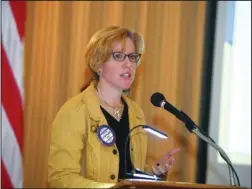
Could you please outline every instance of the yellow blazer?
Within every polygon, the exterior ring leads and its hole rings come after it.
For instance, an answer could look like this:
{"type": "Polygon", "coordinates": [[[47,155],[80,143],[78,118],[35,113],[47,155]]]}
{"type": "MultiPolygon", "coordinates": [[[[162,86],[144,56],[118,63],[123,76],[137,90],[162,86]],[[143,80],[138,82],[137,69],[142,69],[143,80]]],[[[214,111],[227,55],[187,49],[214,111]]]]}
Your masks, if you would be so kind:
{"type": "MultiPolygon", "coordinates": [[[[116,143],[112,146],[105,146],[100,142],[94,129],[102,125],[108,125],[108,124],[100,108],[97,97],[96,98],[94,83],[91,83],[89,87],[81,93],[67,101],[61,108],[56,117],[52,125],[52,131],[50,149],[48,161],[48,183],[50,187],[59,188],[105,188],[110,186],[118,181],[119,165],[119,153],[114,154],[113,150],[117,149],[116,143]]],[[[130,148],[132,161],[135,167],[143,170],[146,168],[145,164],[147,153],[147,134],[140,128],[136,128],[131,135],[130,148]]],[[[145,124],[144,114],[141,108],[136,103],[124,95],[123,97],[128,106],[129,119],[130,129],[140,124],[145,124]]]]}

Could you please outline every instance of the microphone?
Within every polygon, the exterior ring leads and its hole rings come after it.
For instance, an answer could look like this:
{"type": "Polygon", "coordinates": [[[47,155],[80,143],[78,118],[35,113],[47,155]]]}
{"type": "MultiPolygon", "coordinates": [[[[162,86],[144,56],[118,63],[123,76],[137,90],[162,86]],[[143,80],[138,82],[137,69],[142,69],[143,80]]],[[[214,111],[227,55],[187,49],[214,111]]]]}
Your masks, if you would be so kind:
{"type": "Polygon", "coordinates": [[[191,132],[194,132],[192,131],[196,126],[196,125],[190,118],[187,114],[180,110],[179,110],[173,106],[173,105],[166,101],[164,95],[158,92],[157,92],[152,95],[150,100],[153,105],[157,107],[161,107],[165,109],[174,115],[180,120],[185,123],[186,128],[191,132]]]}
{"type": "Polygon", "coordinates": [[[160,131],[157,129],[147,125],[138,125],[136,126],[130,130],[128,134],[125,143],[125,145],[124,150],[125,148],[124,157],[124,168],[125,172],[124,179],[139,179],[152,180],[156,180],[154,181],[160,180],[158,181],[165,180],[155,175],[149,174],[144,172],[137,168],[135,168],[132,162],[131,160],[132,169],[133,169],[131,173],[128,173],[127,170],[127,158],[126,160],[127,154],[127,145],[130,140],[130,135],[134,129],[141,127],[146,131],[151,133],[161,138],[166,139],[168,138],[167,134],[163,133],[165,132],[160,131]]]}
{"type": "Polygon", "coordinates": [[[223,159],[227,162],[229,170],[230,184],[231,185],[236,185],[235,183],[235,179],[233,174],[235,174],[238,184],[240,187],[240,183],[239,178],[229,158],[222,148],[218,146],[212,138],[204,133],[191,119],[187,114],[180,110],[179,110],[172,105],[168,102],[166,100],[163,94],[157,92],[152,95],[150,100],[153,105],[157,107],[161,107],[165,109],[169,112],[176,116],[178,119],[185,123],[186,128],[191,132],[195,134],[204,141],[208,144],[210,145],[217,150],[223,159]]]}

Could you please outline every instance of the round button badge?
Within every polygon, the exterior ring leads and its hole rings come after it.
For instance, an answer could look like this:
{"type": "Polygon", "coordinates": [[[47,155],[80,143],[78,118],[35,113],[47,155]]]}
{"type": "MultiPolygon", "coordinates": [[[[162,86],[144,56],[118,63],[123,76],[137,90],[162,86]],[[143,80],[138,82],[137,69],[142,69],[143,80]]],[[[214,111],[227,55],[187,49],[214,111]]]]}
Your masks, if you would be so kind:
{"type": "Polygon", "coordinates": [[[98,138],[101,142],[103,145],[108,146],[112,146],[115,142],[115,138],[116,140],[115,134],[113,130],[113,129],[106,125],[102,125],[98,127],[97,132],[98,138]]]}

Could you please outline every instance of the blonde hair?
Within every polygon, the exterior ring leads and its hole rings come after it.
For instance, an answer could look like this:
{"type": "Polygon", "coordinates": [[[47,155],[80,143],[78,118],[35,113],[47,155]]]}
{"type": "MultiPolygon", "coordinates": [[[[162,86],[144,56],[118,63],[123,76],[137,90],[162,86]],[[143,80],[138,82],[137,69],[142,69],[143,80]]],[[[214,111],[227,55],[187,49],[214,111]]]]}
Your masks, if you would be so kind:
{"type": "MultiPolygon", "coordinates": [[[[113,46],[115,42],[122,42],[123,46],[125,45],[125,41],[127,37],[131,39],[132,40],[135,47],[135,49],[136,53],[140,53],[140,54],[144,52],[144,41],[141,35],[138,33],[134,31],[127,28],[123,28],[118,26],[111,26],[102,29],[96,32],[91,38],[86,48],[85,54],[84,55],[85,63],[88,64],[93,76],[93,78],[97,83],[99,79],[97,72],[97,71],[101,64],[105,63],[110,57],[111,55],[113,46]]],[[[139,65],[140,64],[140,60],[139,59],[138,64],[139,65]]]]}

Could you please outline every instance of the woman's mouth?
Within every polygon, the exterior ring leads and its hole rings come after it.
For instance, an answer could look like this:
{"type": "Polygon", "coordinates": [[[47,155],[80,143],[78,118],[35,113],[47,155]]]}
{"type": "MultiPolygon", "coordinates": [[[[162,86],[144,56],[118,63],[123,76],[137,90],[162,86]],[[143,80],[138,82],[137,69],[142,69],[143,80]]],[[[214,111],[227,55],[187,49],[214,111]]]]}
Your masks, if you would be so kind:
{"type": "Polygon", "coordinates": [[[122,77],[126,79],[132,78],[131,77],[131,73],[127,73],[129,72],[125,73],[124,73],[120,75],[122,77]]]}

